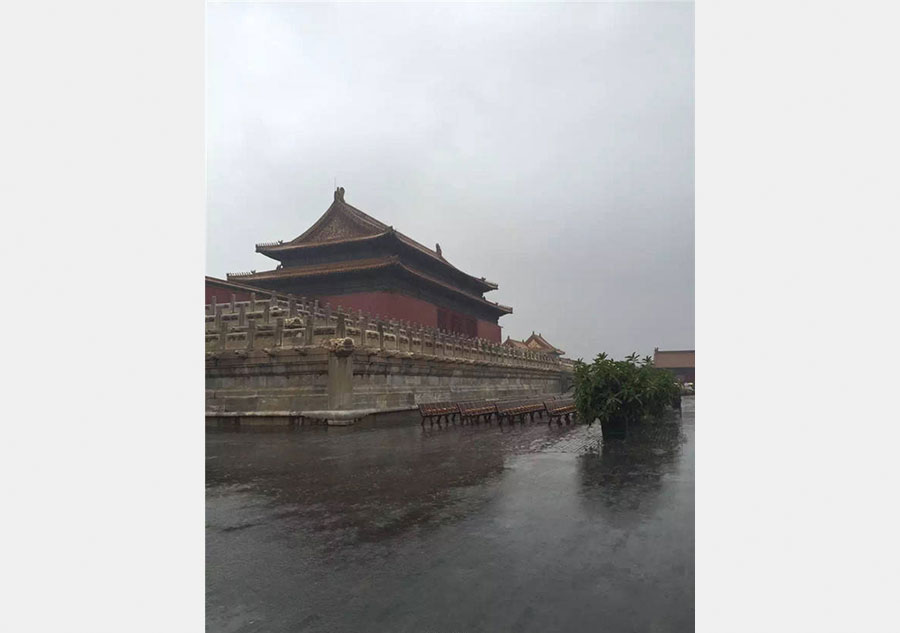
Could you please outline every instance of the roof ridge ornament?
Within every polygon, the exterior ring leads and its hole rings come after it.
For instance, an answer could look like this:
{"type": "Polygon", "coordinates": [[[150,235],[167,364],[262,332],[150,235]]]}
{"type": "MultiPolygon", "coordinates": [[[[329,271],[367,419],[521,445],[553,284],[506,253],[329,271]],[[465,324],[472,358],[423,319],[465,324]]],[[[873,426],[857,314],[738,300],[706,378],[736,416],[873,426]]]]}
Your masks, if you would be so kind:
{"type": "Polygon", "coordinates": [[[441,247],[439,243],[436,243],[435,247],[435,251],[438,256],[441,257],[442,257],[442,252],[441,247]]]}
{"type": "Polygon", "coordinates": [[[334,196],[334,200],[337,201],[343,202],[344,200],[344,195],[345,191],[343,187],[338,187],[335,189],[334,196]]]}

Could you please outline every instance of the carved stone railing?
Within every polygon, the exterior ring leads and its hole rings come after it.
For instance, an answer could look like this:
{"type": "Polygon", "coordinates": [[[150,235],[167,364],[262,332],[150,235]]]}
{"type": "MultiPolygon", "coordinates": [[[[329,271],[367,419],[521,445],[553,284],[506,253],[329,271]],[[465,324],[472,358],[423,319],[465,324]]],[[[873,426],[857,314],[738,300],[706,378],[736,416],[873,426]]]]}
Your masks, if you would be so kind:
{"type": "Polygon", "coordinates": [[[335,339],[351,339],[354,349],[367,349],[374,353],[402,353],[484,364],[493,364],[514,367],[563,370],[567,369],[556,356],[501,345],[493,341],[470,337],[405,321],[388,319],[360,311],[347,312],[341,306],[321,305],[315,300],[287,295],[287,300],[274,295],[259,298],[252,292],[249,301],[236,301],[233,294],[230,302],[218,304],[215,298],[206,307],[206,351],[212,358],[223,353],[262,350],[275,354],[288,349],[335,345],[335,339]]]}

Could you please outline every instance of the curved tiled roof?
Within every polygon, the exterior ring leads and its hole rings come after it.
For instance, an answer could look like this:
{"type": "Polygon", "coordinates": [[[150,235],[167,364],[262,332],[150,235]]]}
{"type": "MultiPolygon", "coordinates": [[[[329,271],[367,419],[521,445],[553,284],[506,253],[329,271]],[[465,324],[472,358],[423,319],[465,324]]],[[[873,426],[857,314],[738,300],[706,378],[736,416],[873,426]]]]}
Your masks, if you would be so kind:
{"type": "Polygon", "coordinates": [[[256,251],[268,256],[276,253],[331,244],[355,243],[379,238],[391,234],[408,246],[428,256],[441,264],[466,277],[489,290],[498,289],[498,284],[471,275],[455,267],[438,252],[429,248],[344,201],[342,189],[335,192],[335,200],[325,213],[306,231],[288,243],[280,242],[257,244],[256,251]],[[326,240],[309,239],[339,213],[349,220],[357,234],[339,235],[326,240]]]}
{"type": "MultiPolygon", "coordinates": [[[[387,257],[344,261],[301,267],[303,268],[283,268],[246,275],[237,276],[246,279],[261,280],[315,276],[326,274],[339,273],[381,268],[399,263],[399,257],[395,256],[387,257]]],[[[229,272],[229,281],[233,276],[229,272]]]]}

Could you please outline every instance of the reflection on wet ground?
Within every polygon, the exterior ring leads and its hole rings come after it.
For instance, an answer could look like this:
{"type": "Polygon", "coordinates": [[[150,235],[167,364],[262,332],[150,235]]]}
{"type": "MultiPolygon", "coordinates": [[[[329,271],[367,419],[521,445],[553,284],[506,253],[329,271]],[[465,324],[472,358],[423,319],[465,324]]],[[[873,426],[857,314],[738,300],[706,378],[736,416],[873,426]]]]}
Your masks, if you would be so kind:
{"type": "Polygon", "coordinates": [[[686,398],[681,419],[639,429],[626,440],[602,442],[599,427],[546,425],[539,422],[511,427],[456,425],[421,429],[417,420],[389,426],[207,433],[207,622],[209,631],[407,631],[441,633],[479,631],[693,631],[694,537],[693,398],[686,398]]]}

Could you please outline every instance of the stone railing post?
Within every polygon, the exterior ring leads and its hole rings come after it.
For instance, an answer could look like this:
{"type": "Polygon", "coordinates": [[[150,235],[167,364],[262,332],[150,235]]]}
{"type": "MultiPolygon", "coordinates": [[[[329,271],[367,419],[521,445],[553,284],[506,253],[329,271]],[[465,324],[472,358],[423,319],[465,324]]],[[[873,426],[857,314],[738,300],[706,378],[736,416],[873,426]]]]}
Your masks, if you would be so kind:
{"type": "Polygon", "coordinates": [[[224,352],[226,349],[228,329],[227,323],[223,321],[219,321],[218,326],[218,330],[219,334],[217,344],[217,348],[219,352],[224,352]]]}
{"type": "Polygon", "coordinates": [[[366,332],[367,326],[362,316],[362,313],[360,312],[356,321],[356,326],[359,331],[359,347],[366,347],[366,332]]]}
{"type": "Polygon", "coordinates": [[[234,313],[235,312],[236,302],[236,296],[233,292],[231,296],[230,307],[230,313],[234,313]]]}
{"type": "Polygon", "coordinates": [[[216,310],[217,304],[216,297],[214,294],[211,298],[210,306],[210,310],[209,314],[211,315],[215,315],[216,314],[216,310]]]}
{"type": "Polygon", "coordinates": [[[263,303],[263,322],[268,325],[270,322],[270,303],[263,303]]]}
{"type": "Polygon", "coordinates": [[[367,314],[360,313],[360,317],[359,326],[361,333],[361,347],[368,347],[368,331],[370,322],[367,314]]]}
{"type": "Polygon", "coordinates": [[[325,308],[325,312],[326,326],[330,326],[331,322],[332,310],[330,303],[331,302],[326,302],[325,308]]]}
{"type": "Polygon", "coordinates": [[[250,312],[255,312],[256,310],[256,294],[255,292],[251,292],[250,299],[250,312]]]}
{"type": "Polygon", "coordinates": [[[295,299],[293,295],[289,293],[288,298],[288,317],[293,318],[297,316],[297,308],[295,299]]]}
{"type": "Polygon", "coordinates": [[[223,306],[219,305],[215,305],[215,313],[214,311],[215,319],[215,330],[218,331],[221,329],[221,325],[223,321],[222,318],[222,312],[223,306]]]}
{"type": "Polygon", "coordinates": [[[284,317],[277,317],[275,323],[274,335],[273,342],[273,348],[282,347],[283,343],[283,339],[284,317]]]}
{"type": "Polygon", "coordinates": [[[384,329],[384,324],[379,320],[377,323],[378,342],[378,346],[380,350],[385,350],[384,329]]]}
{"type": "Polygon", "coordinates": [[[346,326],[345,315],[339,311],[337,317],[336,332],[336,336],[340,338],[346,338],[346,326]]]}
{"type": "Polygon", "coordinates": [[[247,350],[250,351],[254,350],[255,345],[256,323],[256,319],[251,319],[248,324],[247,335],[247,350]]]}
{"type": "Polygon", "coordinates": [[[308,313],[305,320],[304,337],[304,344],[307,346],[312,346],[314,341],[314,319],[312,315],[308,313]]]}
{"type": "Polygon", "coordinates": [[[246,313],[246,303],[242,303],[238,306],[239,310],[238,325],[242,327],[246,325],[247,320],[246,313]]]}
{"type": "MultiPolygon", "coordinates": [[[[328,376],[327,383],[328,409],[336,411],[353,409],[353,368],[354,346],[346,343],[331,347],[328,352],[328,376]]],[[[328,424],[347,424],[347,421],[329,420],[328,424]]]]}

